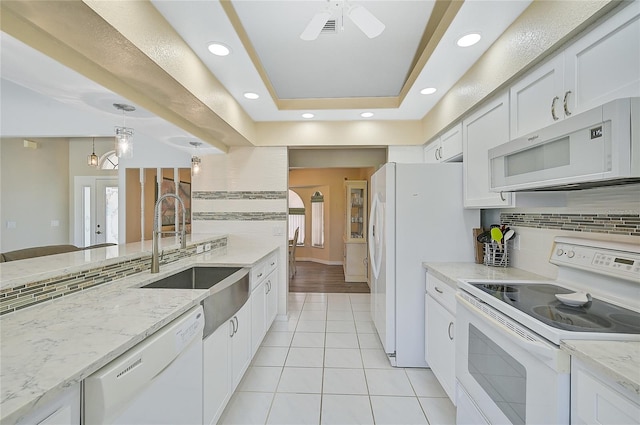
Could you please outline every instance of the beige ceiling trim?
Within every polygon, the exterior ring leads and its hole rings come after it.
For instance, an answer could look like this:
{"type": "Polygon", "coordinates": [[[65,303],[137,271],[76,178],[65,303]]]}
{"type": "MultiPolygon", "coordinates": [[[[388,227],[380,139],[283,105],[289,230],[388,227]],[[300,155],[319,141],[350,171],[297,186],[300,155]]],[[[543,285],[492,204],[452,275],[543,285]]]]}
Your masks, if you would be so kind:
{"type": "MultiPolygon", "coordinates": [[[[227,151],[229,145],[251,145],[247,139],[213,111],[217,105],[208,105],[192,94],[168,72],[152,59],[152,55],[146,54],[85,3],[78,1],[16,1],[4,0],[0,3],[2,30],[99,84],[223,151],[227,151]]],[[[122,6],[134,4],[152,6],[149,2],[102,2],[115,6],[122,6]]],[[[142,17],[137,13],[130,17],[138,26],[142,17]]],[[[158,49],[164,54],[171,54],[170,49],[158,49]]],[[[156,34],[150,33],[146,37],[151,38],[156,34]]]]}
{"type": "Polygon", "coordinates": [[[438,45],[447,31],[464,2],[463,0],[436,0],[436,1],[418,49],[417,54],[412,64],[410,72],[401,90],[400,95],[401,102],[406,96],[412,87],[438,45]]]}
{"type": "Polygon", "coordinates": [[[357,109],[368,108],[372,109],[381,108],[399,108],[399,97],[355,97],[353,98],[326,98],[304,99],[278,99],[278,108],[281,110],[294,110],[315,109],[319,110],[328,109],[357,109]]]}
{"type": "Polygon", "coordinates": [[[398,96],[382,97],[334,98],[320,98],[286,99],[279,98],[239,17],[230,0],[221,0],[221,4],[230,21],[276,106],[280,110],[302,110],[359,109],[363,108],[378,109],[394,109],[399,107],[443,36],[463,4],[464,0],[437,0],[420,43],[408,75],[398,96]]]}
{"type": "Polygon", "coordinates": [[[623,3],[615,0],[555,1],[536,0],[531,4],[427,114],[422,120],[423,128],[423,142],[428,141],[478,106],[488,97],[506,88],[530,69],[558,50],[568,41],[604,15],[623,3]]]}
{"type": "Polygon", "coordinates": [[[318,121],[290,122],[256,122],[259,146],[317,146],[326,147],[330,146],[355,147],[402,145],[412,145],[421,144],[422,136],[421,122],[417,120],[383,120],[378,121],[318,121]]]}

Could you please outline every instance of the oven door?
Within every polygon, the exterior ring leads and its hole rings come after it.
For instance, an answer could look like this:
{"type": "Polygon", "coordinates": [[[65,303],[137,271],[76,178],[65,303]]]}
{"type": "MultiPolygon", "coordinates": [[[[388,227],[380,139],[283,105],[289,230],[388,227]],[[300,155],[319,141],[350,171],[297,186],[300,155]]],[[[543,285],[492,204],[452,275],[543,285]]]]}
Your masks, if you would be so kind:
{"type": "Polygon", "coordinates": [[[456,374],[457,380],[481,414],[492,424],[568,424],[570,408],[570,356],[555,346],[484,303],[463,292],[456,294],[457,301],[456,352],[456,374]]]}

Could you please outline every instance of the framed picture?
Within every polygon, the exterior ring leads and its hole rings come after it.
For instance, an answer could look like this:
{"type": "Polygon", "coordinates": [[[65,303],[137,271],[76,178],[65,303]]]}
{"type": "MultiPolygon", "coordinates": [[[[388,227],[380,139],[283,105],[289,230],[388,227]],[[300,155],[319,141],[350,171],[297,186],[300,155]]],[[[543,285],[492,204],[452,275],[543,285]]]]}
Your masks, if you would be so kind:
{"type": "MultiPolygon", "coordinates": [[[[163,200],[161,207],[161,222],[162,226],[175,226],[176,220],[175,213],[176,213],[174,197],[163,200]]],[[[191,186],[190,182],[185,182],[179,181],[177,187],[178,195],[183,202],[185,207],[186,220],[186,224],[191,224],[191,186]]],[[[176,193],[176,185],[173,179],[164,178],[161,183],[160,192],[160,196],[170,193],[176,193]]],[[[178,207],[178,220],[181,221],[182,215],[182,211],[178,207]]]]}

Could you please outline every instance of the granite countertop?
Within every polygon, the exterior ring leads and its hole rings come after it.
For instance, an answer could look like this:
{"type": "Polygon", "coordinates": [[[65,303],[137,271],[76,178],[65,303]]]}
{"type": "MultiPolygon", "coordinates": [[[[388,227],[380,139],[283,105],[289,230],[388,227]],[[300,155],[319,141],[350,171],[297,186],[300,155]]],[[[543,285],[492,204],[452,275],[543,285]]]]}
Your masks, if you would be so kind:
{"type": "Polygon", "coordinates": [[[565,340],[561,342],[561,348],[601,373],[640,398],[640,341],[617,341],[565,340]]]}
{"type": "MultiPolygon", "coordinates": [[[[595,370],[609,377],[623,387],[628,389],[635,394],[640,395],[640,342],[632,341],[612,341],[562,340],[560,347],[566,352],[581,359],[595,370]]],[[[552,279],[519,269],[510,267],[505,268],[493,267],[472,263],[438,263],[424,262],[422,266],[439,279],[457,289],[458,279],[497,280],[542,280],[547,281],[552,279]]]]}
{"type": "Polygon", "coordinates": [[[211,293],[224,289],[216,286],[208,290],[158,289],[138,289],[143,285],[195,265],[250,266],[260,261],[278,248],[276,244],[259,246],[241,241],[231,243],[226,247],[161,266],[160,273],[152,275],[147,271],[13,313],[0,318],[1,339],[0,344],[0,423],[15,423],[19,418],[33,409],[46,404],[62,390],[79,382],[194,306],[211,293]]]}

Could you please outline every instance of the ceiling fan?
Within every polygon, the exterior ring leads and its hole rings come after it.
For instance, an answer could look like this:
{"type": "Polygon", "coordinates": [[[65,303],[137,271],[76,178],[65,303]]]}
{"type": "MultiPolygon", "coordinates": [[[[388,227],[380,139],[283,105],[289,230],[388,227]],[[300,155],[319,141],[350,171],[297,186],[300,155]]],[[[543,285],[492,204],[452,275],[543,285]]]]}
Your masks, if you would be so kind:
{"type": "Polygon", "coordinates": [[[307,25],[305,29],[300,36],[301,40],[310,41],[317,39],[323,29],[329,20],[333,17],[341,17],[343,25],[345,15],[369,38],[374,38],[380,35],[385,29],[385,25],[379,20],[368,10],[364,6],[351,4],[348,0],[327,0],[329,4],[326,9],[315,14],[307,25]]]}

